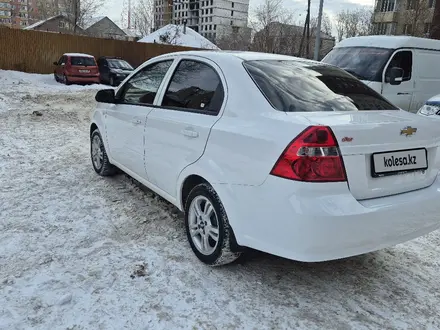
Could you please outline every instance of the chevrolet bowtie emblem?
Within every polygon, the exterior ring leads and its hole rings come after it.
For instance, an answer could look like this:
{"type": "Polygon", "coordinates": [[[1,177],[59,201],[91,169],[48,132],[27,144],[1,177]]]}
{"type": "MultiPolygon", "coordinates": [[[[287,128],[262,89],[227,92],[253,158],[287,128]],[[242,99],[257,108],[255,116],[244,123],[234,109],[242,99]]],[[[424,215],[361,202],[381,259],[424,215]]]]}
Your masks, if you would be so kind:
{"type": "Polygon", "coordinates": [[[417,132],[417,128],[413,128],[410,126],[408,126],[406,127],[402,129],[401,128],[400,135],[411,136],[417,132]]]}

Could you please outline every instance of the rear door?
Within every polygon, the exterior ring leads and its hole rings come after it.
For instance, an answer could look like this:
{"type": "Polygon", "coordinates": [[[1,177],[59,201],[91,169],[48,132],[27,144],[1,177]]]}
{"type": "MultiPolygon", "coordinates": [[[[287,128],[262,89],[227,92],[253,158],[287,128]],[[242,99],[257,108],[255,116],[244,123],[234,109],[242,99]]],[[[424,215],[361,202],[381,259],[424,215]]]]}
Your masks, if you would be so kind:
{"type": "Polygon", "coordinates": [[[416,78],[413,72],[413,51],[410,49],[402,49],[396,51],[391,57],[383,73],[383,78],[382,95],[386,98],[393,104],[406,111],[411,111],[411,102],[415,88],[415,82],[416,78]],[[404,73],[402,81],[399,85],[391,85],[389,82],[389,72],[392,67],[397,67],[403,69],[404,73]]]}
{"type": "Polygon", "coordinates": [[[148,116],[145,132],[145,144],[146,166],[150,181],[171,196],[176,197],[176,185],[178,176],[183,169],[198,160],[203,154],[211,129],[221,115],[226,94],[224,78],[219,67],[212,61],[195,57],[183,57],[177,64],[170,81],[164,90],[159,101],[160,107],[155,107],[148,116]]]}
{"type": "Polygon", "coordinates": [[[64,72],[64,68],[67,62],[67,57],[63,55],[59,60],[57,65],[55,69],[55,73],[58,77],[60,80],[62,77],[64,72]]]}
{"type": "Polygon", "coordinates": [[[118,103],[109,107],[106,112],[105,120],[106,124],[106,131],[110,152],[112,159],[129,170],[142,177],[147,179],[144,163],[144,133],[147,116],[151,111],[163,79],[173,62],[173,59],[155,62],[145,67],[138,72],[122,86],[117,95],[118,103]]]}

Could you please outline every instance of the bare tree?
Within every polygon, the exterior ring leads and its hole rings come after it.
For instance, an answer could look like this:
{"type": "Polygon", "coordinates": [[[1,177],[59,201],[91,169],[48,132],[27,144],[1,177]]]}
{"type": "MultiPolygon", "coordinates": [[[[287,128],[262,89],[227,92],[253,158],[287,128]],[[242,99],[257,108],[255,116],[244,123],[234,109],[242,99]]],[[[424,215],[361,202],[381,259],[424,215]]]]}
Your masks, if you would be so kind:
{"type": "Polygon", "coordinates": [[[154,9],[153,0],[138,0],[134,7],[134,20],[135,30],[139,32],[143,36],[150,34],[153,27],[154,21],[154,9]]]}
{"type": "Polygon", "coordinates": [[[64,8],[64,14],[69,18],[73,25],[73,33],[76,34],[78,26],[84,26],[87,22],[90,19],[97,14],[104,4],[105,0],[59,0],[61,4],[62,8],[64,8]]]}
{"type": "Polygon", "coordinates": [[[281,46],[286,49],[292,44],[292,40],[295,36],[290,32],[288,27],[294,24],[293,14],[284,8],[282,0],[264,0],[264,2],[257,7],[254,13],[255,19],[250,21],[251,28],[252,28],[255,35],[253,40],[252,47],[255,50],[265,52],[279,52],[281,46]]]}
{"type": "MultiPolygon", "coordinates": [[[[326,13],[323,13],[321,25],[321,31],[330,36],[332,35],[332,23],[329,17],[326,13]]],[[[315,17],[310,20],[310,27],[312,30],[312,31],[316,29],[317,27],[317,17],[315,17]]]]}
{"type": "Polygon", "coordinates": [[[373,26],[372,23],[372,19],[373,11],[365,8],[361,8],[354,10],[344,10],[340,12],[336,15],[336,23],[337,37],[340,42],[344,37],[346,38],[364,35],[368,35],[372,33],[373,26]]]}
{"type": "Polygon", "coordinates": [[[103,5],[105,0],[37,0],[37,6],[39,15],[38,19],[47,19],[54,16],[62,15],[70,21],[72,33],[76,34],[78,30],[78,26],[83,26],[95,15],[96,15],[103,5]]]}
{"type": "Polygon", "coordinates": [[[227,50],[240,50],[245,51],[250,49],[251,37],[251,29],[246,27],[244,28],[239,28],[238,31],[233,30],[230,34],[226,34],[220,35],[216,38],[216,44],[220,49],[227,50]]]}
{"type": "Polygon", "coordinates": [[[425,23],[432,20],[432,11],[427,0],[408,0],[406,4],[406,9],[407,9],[404,13],[403,18],[405,25],[403,33],[408,35],[421,37],[426,35],[429,32],[425,30],[425,23]]]}

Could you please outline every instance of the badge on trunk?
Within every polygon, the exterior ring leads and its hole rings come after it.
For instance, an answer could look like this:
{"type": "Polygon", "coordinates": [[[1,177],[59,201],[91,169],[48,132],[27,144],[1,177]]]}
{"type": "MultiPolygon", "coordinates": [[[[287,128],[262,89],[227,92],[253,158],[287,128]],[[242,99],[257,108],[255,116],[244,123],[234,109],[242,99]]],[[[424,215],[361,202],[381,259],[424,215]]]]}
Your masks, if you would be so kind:
{"type": "Polygon", "coordinates": [[[400,135],[405,135],[406,137],[411,136],[417,132],[417,128],[412,128],[411,126],[408,126],[404,127],[404,128],[400,130],[400,135]]]}

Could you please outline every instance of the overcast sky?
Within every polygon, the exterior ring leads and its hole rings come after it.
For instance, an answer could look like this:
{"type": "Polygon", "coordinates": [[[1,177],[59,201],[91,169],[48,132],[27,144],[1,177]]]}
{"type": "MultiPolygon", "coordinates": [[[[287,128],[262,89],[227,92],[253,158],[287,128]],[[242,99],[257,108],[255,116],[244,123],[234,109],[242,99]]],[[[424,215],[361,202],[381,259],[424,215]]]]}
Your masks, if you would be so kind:
{"type": "MultiPolygon", "coordinates": [[[[364,6],[372,7],[374,4],[374,0],[324,0],[324,12],[328,14],[331,20],[339,12],[345,9],[353,9],[364,6]]],[[[102,10],[101,14],[107,16],[118,24],[121,22],[121,15],[123,11],[123,0],[107,0],[106,4],[102,10]]],[[[307,1],[291,0],[284,0],[284,6],[295,13],[298,18],[298,23],[304,22],[307,8],[307,1]]],[[[317,16],[319,1],[317,0],[312,0],[311,12],[311,16],[317,16]]],[[[250,0],[250,7],[249,14],[252,15],[253,10],[264,1],[262,0],[250,0]]],[[[133,4],[136,0],[132,0],[133,4]]],[[[126,28],[126,26],[122,26],[122,28],[126,28]]],[[[126,0],[127,4],[128,0],[126,0]]]]}

